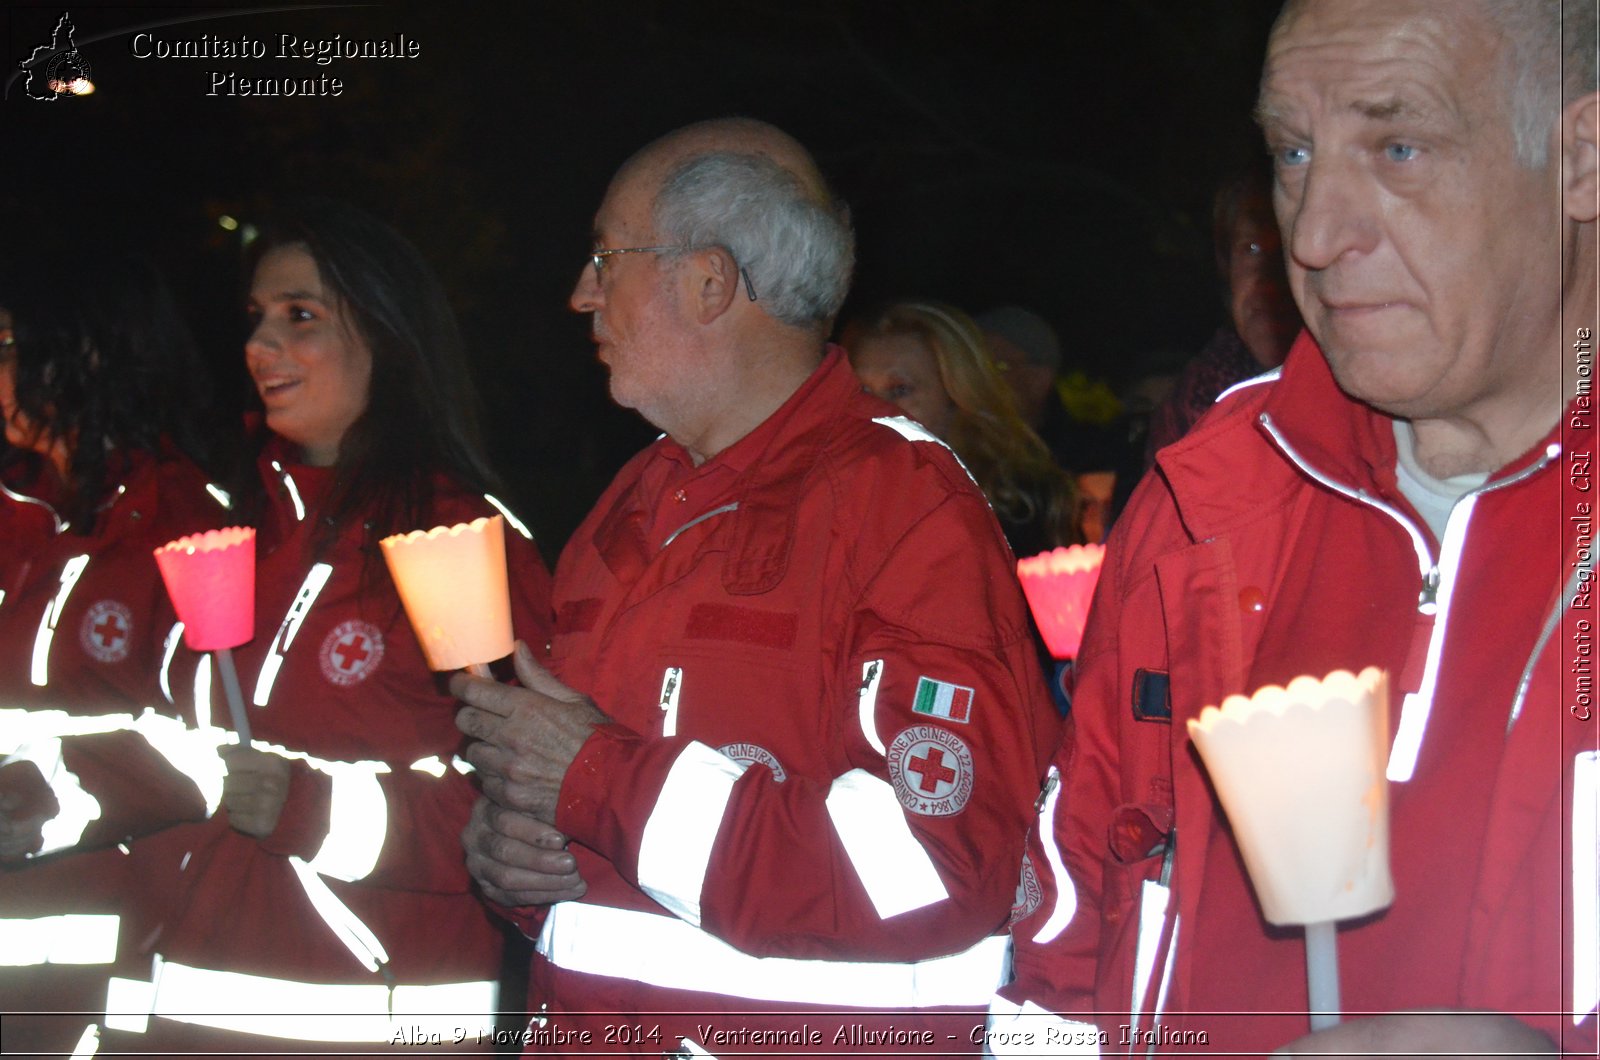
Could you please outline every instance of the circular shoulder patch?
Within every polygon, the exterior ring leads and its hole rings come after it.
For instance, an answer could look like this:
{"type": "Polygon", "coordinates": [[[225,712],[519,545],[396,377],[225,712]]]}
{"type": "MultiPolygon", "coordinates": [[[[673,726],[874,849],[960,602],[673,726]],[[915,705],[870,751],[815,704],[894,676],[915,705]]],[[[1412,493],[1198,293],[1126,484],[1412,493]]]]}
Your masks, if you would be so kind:
{"type": "Polygon", "coordinates": [[[80,627],[80,641],[86,652],[93,658],[103,663],[121,662],[130,653],[133,624],[132,614],[129,608],[118,601],[108,599],[99,601],[90,607],[80,627]]]}
{"type": "Polygon", "coordinates": [[[377,668],[384,654],[384,641],[381,633],[374,625],[358,620],[349,620],[339,625],[327,635],[321,646],[320,657],[322,673],[327,680],[337,686],[350,686],[366,680],[377,668]]]}
{"type": "Polygon", "coordinates": [[[786,780],[787,774],[779,761],[770,751],[756,744],[745,742],[733,742],[718,748],[719,753],[747,767],[757,764],[765,765],[772,773],[776,781],[781,783],[786,780]]]}
{"type": "Polygon", "coordinates": [[[1014,924],[1032,914],[1042,902],[1042,887],[1036,870],[1029,855],[1023,854],[1021,877],[1007,925],[1014,924]]]}
{"type": "Polygon", "coordinates": [[[905,729],[895,737],[885,754],[891,782],[899,800],[908,811],[925,816],[952,816],[962,811],[970,798],[974,784],[972,754],[961,738],[942,728],[929,725],[918,725],[905,729]]]}

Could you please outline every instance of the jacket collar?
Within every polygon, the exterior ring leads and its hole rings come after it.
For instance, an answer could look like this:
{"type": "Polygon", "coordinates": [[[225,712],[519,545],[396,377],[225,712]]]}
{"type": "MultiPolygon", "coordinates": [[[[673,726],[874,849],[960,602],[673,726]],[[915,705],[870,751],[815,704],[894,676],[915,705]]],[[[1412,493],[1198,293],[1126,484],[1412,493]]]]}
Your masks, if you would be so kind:
{"type": "MultiPolygon", "coordinates": [[[[1184,523],[1196,541],[1217,535],[1292,496],[1304,481],[1299,469],[1270,437],[1264,417],[1308,466],[1353,489],[1365,491],[1408,508],[1398,489],[1393,418],[1347,396],[1336,384],[1322,351],[1308,332],[1301,332],[1275,382],[1266,377],[1218,403],[1228,407],[1207,417],[1196,429],[1158,454],[1157,464],[1173,492],[1184,523]]],[[[1559,441],[1560,420],[1540,443],[1490,476],[1491,482],[1517,474],[1544,457],[1549,446],[1559,441]]]]}
{"type": "MultiPolygon", "coordinates": [[[[717,521],[731,535],[722,573],[723,586],[730,595],[758,595],[776,587],[787,571],[794,539],[802,484],[814,474],[842,409],[861,389],[840,347],[830,346],[821,364],[775,413],[745,439],[756,443],[738,454],[741,469],[734,489],[738,507],[717,521]]],[[[650,561],[640,528],[641,506],[651,502],[624,488],[599,526],[594,540],[604,562],[618,577],[627,578],[629,571],[650,561]]],[[[663,437],[656,446],[673,444],[663,437]]]]}

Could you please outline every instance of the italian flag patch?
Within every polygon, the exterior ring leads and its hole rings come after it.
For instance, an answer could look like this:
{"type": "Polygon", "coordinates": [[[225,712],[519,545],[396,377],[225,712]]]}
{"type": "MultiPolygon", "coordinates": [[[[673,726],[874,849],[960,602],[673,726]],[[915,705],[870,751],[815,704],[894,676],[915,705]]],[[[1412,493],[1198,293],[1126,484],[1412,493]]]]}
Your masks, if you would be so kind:
{"type": "Polygon", "coordinates": [[[973,689],[921,676],[918,683],[912,712],[964,724],[969,721],[974,697],[973,689]]]}

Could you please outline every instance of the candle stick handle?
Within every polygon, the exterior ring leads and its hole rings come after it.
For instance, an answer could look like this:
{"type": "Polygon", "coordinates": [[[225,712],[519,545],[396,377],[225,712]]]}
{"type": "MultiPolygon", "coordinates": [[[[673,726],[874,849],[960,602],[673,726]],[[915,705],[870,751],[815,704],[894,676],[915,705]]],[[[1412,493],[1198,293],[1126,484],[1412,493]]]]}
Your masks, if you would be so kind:
{"type": "Polygon", "coordinates": [[[472,663],[465,668],[467,672],[475,676],[490,680],[494,679],[488,665],[484,663],[472,663]]]}
{"type": "Polygon", "coordinates": [[[248,746],[251,742],[251,731],[243,700],[242,693],[232,656],[231,649],[223,648],[215,652],[234,729],[242,746],[248,746]]]}
{"type": "Polygon", "coordinates": [[[1337,1025],[1340,1021],[1341,1009],[1335,922],[1331,920],[1305,925],[1308,990],[1311,1031],[1318,1031],[1337,1025]]]}

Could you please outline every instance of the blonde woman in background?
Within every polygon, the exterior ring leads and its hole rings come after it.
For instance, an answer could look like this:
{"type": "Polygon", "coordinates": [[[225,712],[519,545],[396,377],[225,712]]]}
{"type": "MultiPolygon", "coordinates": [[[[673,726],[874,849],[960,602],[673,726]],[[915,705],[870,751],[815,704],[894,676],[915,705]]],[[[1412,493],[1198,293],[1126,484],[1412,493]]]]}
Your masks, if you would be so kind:
{"type": "Polygon", "coordinates": [[[961,459],[989,500],[1016,555],[1022,557],[1081,540],[1077,531],[1077,497],[1071,480],[1054,462],[1043,442],[1021,419],[1013,397],[973,320],[958,308],[926,301],[897,301],[849,323],[842,336],[853,367],[865,390],[894,404],[949,445],[961,459]]]}

